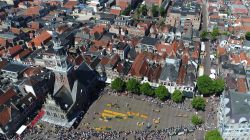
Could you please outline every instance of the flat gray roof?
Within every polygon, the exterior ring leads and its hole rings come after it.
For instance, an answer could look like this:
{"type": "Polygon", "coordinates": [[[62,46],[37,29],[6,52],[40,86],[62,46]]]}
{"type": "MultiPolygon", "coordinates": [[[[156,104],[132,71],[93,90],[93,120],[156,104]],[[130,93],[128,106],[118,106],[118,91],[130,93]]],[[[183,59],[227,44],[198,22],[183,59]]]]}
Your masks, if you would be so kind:
{"type": "Polygon", "coordinates": [[[227,98],[229,98],[229,102],[226,106],[230,108],[230,111],[228,115],[230,115],[230,118],[235,119],[235,122],[238,122],[241,117],[245,117],[249,122],[250,116],[250,94],[244,93],[239,93],[231,91],[230,92],[227,98]]]}
{"type": "Polygon", "coordinates": [[[22,64],[10,63],[6,65],[2,70],[3,71],[14,72],[19,73],[17,72],[22,72],[28,68],[28,66],[22,64]]]}
{"type": "Polygon", "coordinates": [[[13,34],[9,33],[3,33],[5,34],[0,34],[0,38],[9,39],[13,39],[17,37],[13,34]]]}

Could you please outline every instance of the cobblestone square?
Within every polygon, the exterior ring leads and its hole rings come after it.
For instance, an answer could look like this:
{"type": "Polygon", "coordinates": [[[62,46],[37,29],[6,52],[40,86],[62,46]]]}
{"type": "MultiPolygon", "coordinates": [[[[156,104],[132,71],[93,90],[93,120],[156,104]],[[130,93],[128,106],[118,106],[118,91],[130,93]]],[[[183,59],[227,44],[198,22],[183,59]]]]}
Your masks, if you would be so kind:
{"type": "Polygon", "coordinates": [[[192,112],[187,111],[176,108],[169,107],[164,105],[160,107],[154,103],[137,99],[131,97],[125,96],[118,96],[105,94],[97,100],[89,109],[82,121],[79,127],[82,128],[91,127],[89,128],[104,127],[111,127],[111,130],[123,131],[130,130],[141,130],[145,129],[148,124],[152,125],[151,128],[158,129],[162,129],[170,127],[177,127],[182,125],[186,125],[190,124],[190,119],[192,115],[192,112]],[[110,110],[121,113],[132,112],[136,112],[147,115],[149,118],[145,119],[138,117],[128,118],[124,119],[114,118],[108,121],[104,121],[99,118],[101,118],[101,114],[105,109],[110,110]],[[154,124],[152,120],[160,118],[160,124],[154,124]],[[107,104],[116,104],[116,107],[108,107],[107,104]],[[144,126],[137,126],[137,122],[138,123],[144,122],[144,126]]]}

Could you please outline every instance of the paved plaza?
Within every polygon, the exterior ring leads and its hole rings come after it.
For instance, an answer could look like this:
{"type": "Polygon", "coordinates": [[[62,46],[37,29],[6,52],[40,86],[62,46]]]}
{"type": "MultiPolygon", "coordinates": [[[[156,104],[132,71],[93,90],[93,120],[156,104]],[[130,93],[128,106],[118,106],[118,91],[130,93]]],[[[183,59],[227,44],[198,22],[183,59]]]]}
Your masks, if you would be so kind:
{"type": "MultiPolygon", "coordinates": [[[[169,102],[164,103],[156,100],[152,98],[148,98],[142,95],[140,96],[136,96],[117,94],[111,92],[103,91],[103,93],[90,107],[88,111],[84,116],[79,125],[76,129],[72,128],[68,129],[55,126],[41,121],[36,125],[35,129],[32,129],[24,135],[24,139],[41,139],[52,139],[50,140],[59,139],[84,139],[114,139],[139,140],[148,139],[152,140],[156,139],[167,140],[204,140],[204,127],[199,128],[193,132],[181,135],[176,135],[171,137],[167,136],[167,132],[162,130],[173,129],[183,127],[190,127],[191,125],[190,119],[193,114],[195,114],[195,111],[191,109],[190,102],[187,98],[183,104],[176,104],[169,102]],[[124,115],[126,117],[107,117],[111,120],[107,120],[102,116],[106,113],[107,114],[119,114],[120,116],[124,115]],[[132,113],[133,111],[134,115],[129,114],[128,112],[132,113]]],[[[202,116],[209,113],[199,112],[198,114],[202,116]]],[[[210,104],[207,108],[211,108],[210,104]]]]}
{"type": "Polygon", "coordinates": [[[82,121],[79,127],[82,128],[87,128],[107,127],[111,127],[111,130],[123,131],[132,130],[143,130],[150,125],[152,129],[162,129],[170,127],[177,127],[182,125],[186,125],[190,124],[190,119],[193,114],[191,112],[183,110],[177,108],[173,108],[165,106],[160,107],[154,103],[140,100],[131,97],[125,96],[118,96],[105,94],[97,100],[89,109],[82,121]],[[109,121],[105,121],[101,119],[101,114],[105,110],[110,110],[121,113],[134,112],[147,115],[148,116],[147,120],[140,117],[126,118],[127,119],[113,118],[109,121]],[[154,118],[155,120],[160,119],[158,124],[153,123],[154,118]],[[137,123],[145,123],[141,126],[138,126],[137,123]],[[108,104],[113,104],[113,107],[109,107],[108,104]]]}

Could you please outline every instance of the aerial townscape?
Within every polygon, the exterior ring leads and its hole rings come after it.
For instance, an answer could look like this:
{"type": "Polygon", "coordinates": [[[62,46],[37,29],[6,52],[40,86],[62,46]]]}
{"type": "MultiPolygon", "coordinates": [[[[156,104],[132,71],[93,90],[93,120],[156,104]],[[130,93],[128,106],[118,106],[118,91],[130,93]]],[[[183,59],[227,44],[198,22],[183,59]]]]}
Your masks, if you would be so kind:
{"type": "Polygon", "coordinates": [[[161,140],[250,140],[250,0],[0,0],[0,140],[161,140]]]}

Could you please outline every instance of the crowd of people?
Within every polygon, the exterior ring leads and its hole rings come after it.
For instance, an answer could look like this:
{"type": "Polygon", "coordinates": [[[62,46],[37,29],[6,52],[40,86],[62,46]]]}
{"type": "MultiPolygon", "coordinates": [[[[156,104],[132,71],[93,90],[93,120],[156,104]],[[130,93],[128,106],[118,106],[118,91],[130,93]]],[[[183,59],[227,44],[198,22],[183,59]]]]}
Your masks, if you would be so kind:
{"type": "Polygon", "coordinates": [[[27,129],[22,135],[25,139],[32,139],[36,140],[51,139],[68,140],[72,140],[79,139],[77,140],[99,139],[122,139],[126,139],[129,137],[138,140],[144,140],[157,139],[162,140],[168,138],[166,137],[174,136],[180,134],[184,134],[188,135],[196,129],[196,127],[192,125],[173,127],[160,130],[150,130],[150,129],[139,131],[141,130],[135,131],[107,131],[99,132],[95,130],[91,129],[81,130],[80,129],[66,128],[58,126],[52,125],[43,122],[39,122],[39,126],[43,126],[41,127],[35,127],[27,129]],[[45,129],[44,127],[53,127],[53,130],[47,128],[45,129]]]}
{"type": "Polygon", "coordinates": [[[204,124],[207,129],[209,129],[216,126],[217,125],[213,123],[216,122],[213,120],[216,120],[217,114],[217,110],[214,108],[218,108],[219,104],[219,98],[217,97],[213,97],[213,96],[209,98],[209,103],[207,104],[209,104],[207,108],[208,111],[206,112],[208,113],[206,118],[205,118],[207,123],[204,124]]]}

